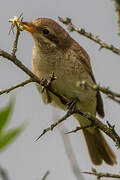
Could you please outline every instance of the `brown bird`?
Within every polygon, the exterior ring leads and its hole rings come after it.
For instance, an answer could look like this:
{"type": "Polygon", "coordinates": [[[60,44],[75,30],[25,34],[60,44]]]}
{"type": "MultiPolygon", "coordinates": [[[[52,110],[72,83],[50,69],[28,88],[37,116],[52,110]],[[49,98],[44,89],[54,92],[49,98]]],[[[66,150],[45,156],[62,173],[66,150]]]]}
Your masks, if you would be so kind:
{"type": "MultiPolygon", "coordinates": [[[[104,118],[104,112],[102,99],[100,93],[95,91],[90,88],[85,88],[77,86],[77,82],[82,81],[88,82],[89,84],[94,85],[96,84],[94,76],[91,67],[90,63],[90,59],[86,51],[74,40],[70,36],[61,26],[51,19],[47,18],[38,18],[33,21],[29,22],[23,22],[24,25],[24,29],[30,32],[33,38],[34,42],[34,46],[32,60],[32,70],[34,74],[40,78],[44,78],[49,79],[49,75],[53,72],[58,79],[52,82],[52,87],[57,90],[57,92],[71,100],[77,98],[78,100],[76,106],[80,108],[81,111],[88,112],[95,116],[96,112],[100,117],[104,118]]],[[[83,130],[83,132],[92,162],[96,165],[101,165],[103,161],[110,165],[116,164],[116,157],[104,138],[100,130],[94,127],[92,127],[83,130]]],[[[44,102],[46,103],[50,103],[62,109],[66,110],[67,105],[63,104],[59,98],[46,89],[42,94],[41,90],[41,86],[37,84],[36,85],[41,95],[44,102]]],[[[78,114],[73,115],[78,121],[81,126],[90,124],[90,121],[83,117],[78,114]]]]}

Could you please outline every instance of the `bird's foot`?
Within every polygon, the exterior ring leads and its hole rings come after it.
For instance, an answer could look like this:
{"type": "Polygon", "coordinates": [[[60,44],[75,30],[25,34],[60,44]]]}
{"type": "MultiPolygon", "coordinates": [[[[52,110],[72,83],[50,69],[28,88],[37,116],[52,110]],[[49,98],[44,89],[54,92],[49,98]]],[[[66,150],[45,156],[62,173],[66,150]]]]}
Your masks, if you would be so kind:
{"type": "Polygon", "coordinates": [[[75,112],[76,106],[76,104],[78,100],[78,98],[73,98],[75,99],[70,100],[67,104],[68,113],[72,113],[71,114],[75,112]]]}
{"type": "Polygon", "coordinates": [[[45,78],[41,78],[41,85],[43,86],[42,89],[42,93],[44,90],[44,89],[52,85],[51,84],[55,79],[56,81],[56,77],[53,71],[49,76],[49,79],[45,78]]]}

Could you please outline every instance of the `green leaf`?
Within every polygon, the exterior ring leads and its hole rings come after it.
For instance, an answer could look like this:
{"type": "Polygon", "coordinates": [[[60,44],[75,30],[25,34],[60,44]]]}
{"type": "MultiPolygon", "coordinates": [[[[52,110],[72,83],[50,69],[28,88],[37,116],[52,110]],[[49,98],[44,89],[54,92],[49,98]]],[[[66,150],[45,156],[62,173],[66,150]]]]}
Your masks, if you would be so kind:
{"type": "Polygon", "coordinates": [[[23,126],[20,126],[17,128],[9,131],[5,133],[5,132],[0,135],[0,153],[3,149],[4,151],[4,147],[5,149],[8,145],[9,144],[22,132],[25,127],[25,125],[21,125],[23,126]]]}
{"type": "Polygon", "coordinates": [[[0,110],[0,133],[2,133],[2,131],[3,131],[5,127],[8,123],[10,120],[11,115],[13,110],[14,104],[14,98],[11,98],[8,105],[4,108],[0,110]]]}

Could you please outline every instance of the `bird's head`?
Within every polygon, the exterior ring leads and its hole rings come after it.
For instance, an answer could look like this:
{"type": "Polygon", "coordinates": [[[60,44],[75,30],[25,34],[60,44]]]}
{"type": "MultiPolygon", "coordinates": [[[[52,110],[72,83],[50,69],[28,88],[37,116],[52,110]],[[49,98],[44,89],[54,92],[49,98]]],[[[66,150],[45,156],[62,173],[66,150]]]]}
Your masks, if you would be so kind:
{"type": "Polygon", "coordinates": [[[66,49],[71,46],[72,39],[66,31],[58,24],[53,20],[52,19],[44,18],[39,18],[29,22],[23,22],[24,26],[24,30],[28,31],[32,34],[33,38],[36,42],[40,44],[40,46],[47,45],[53,46],[59,48],[66,49]]]}

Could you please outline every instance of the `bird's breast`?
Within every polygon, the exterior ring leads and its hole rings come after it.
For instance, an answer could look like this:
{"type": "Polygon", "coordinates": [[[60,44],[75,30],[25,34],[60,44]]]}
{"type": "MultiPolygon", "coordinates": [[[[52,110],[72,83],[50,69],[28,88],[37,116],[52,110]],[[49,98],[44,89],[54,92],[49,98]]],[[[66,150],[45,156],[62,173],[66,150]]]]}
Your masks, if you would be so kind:
{"type": "Polygon", "coordinates": [[[33,53],[32,62],[32,69],[33,73],[37,75],[40,78],[44,78],[49,79],[49,75],[54,72],[55,75],[57,79],[52,82],[52,86],[61,94],[71,99],[76,97],[80,100],[81,104],[86,104],[86,102],[89,103],[96,99],[96,92],[91,89],[86,89],[79,87],[76,85],[78,81],[86,81],[90,83],[93,83],[93,81],[91,77],[85,69],[84,66],[81,61],[77,59],[75,54],[73,52],[72,55],[68,54],[66,54],[59,52],[54,53],[50,54],[41,52],[41,54],[39,50],[35,49],[34,49],[33,53]]]}

